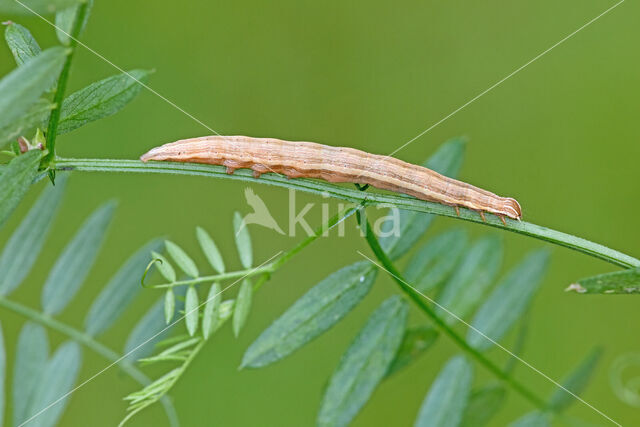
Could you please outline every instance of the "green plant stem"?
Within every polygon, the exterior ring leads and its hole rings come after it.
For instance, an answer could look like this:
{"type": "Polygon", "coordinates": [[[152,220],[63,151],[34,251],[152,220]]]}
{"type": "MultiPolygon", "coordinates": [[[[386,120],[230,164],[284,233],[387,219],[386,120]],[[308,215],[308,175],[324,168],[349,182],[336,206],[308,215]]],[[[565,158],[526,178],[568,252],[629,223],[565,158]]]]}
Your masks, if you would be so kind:
{"type": "Polygon", "coordinates": [[[50,113],[46,137],[46,146],[48,153],[44,156],[42,164],[46,167],[55,157],[55,146],[58,126],[62,105],[70,71],[72,61],[77,45],[77,38],[79,37],[87,11],[88,5],[87,0],[78,4],[71,33],[69,45],[70,52],[67,56],[64,64],[59,76],[53,101],[54,106],[50,113]]]}
{"type": "Polygon", "coordinates": [[[487,221],[483,222],[478,213],[467,209],[460,209],[460,216],[457,216],[455,208],[441,204],[423,201],[409,196],[365,192],[317,180],[301,179],[288,179],[283,176],[272,174],[264,174],[259,179],[253,178],[250,170],[239,170],[231,175],[227,174],[225,168],[211,165],[188,163],[154,162],[145,163],[135,160],[89,159],[70,159],[56,158],[51,165],[56,170],[72,170],[92,172],[119,172],[152,173],[198,176],[245,181],[258,184],[267,184],[330,197],[370,206],[394,206],[401,209],[410,210],[455,218],[498,228],[535,238],[584,253],[624,268],[640,267],[640,260],[591,241],[524,221],[506,219],[506,226],[494,215],[486,215],[487,221]]]}
{"type": "MultiPolygon", "coordinates": [[[[145,287],[157,289],[168,288],[176,286],[188,286],[200,283],[211,282],[241,278],[246,278],[261,275],[258,283],[262,284],[269,278],[270,274],[276,271],[294,256],[333,227],[340,223],[356,212],[357,208],[349,208],[334,216],[316,230],[309,236],[297,245],[288,251],[278,256],[275,260],[260,267],[252,268],[231,272],[213,275],[203,276],[191,279],[155,285],[144,285],[145,287]]],[[[256,290],[260,287],[253,286],[256,290]]]]}
{"type": "Polygon", "coordinates": [[[167,283],[155,285],[145,285],[146,288],[156,288],[154,289],[170,288],[176,286],[188,286],[200,283],[226,280],[249,277],[273,272],[274,261],[261,267],[248,269],[213,275],[203,276],[195,278],[178,281],[171,283],[167,283]]]}
{"type": "MultiPolygon", "coordinates": [[[[378,260],[387,272],[400,287],[403,292],[429,317],[438,329],[451,338],[453,342],[457,345],[465,352],[501,380],[539,409],[543,411],[547,409],[545,402],[519,382],[506,373],[499,367],[471,346],[460,336],[441,318],[436,313],[426,301],[424,297],[419,293],[405,281],[400,273],[381,247],[368,222],[366,222],[365,238],[369,246],[378,260]]],[[[360,212],[358,212],[358,218],[360,218],[360,212]]]]}
{"type": "MultiPolygon", "coordinates": [[[[202,339],[190,352],[187,358],[179,368],[179,373],[177,374],[171,379],[170,384],[166,389],[171,389],[180,378],[185,371],[202,349],[207,341],[208,340],[202,339]]],[[[156,402],[162,399],[166,399],[166,393],[159,395],[153,399],[148,401],[143,405],[137,407],[127,414],[120,423],[118,427],[122,427],[129,420],[138,413],[148,407],[152,405],[156,402]]]]}
{"type": "MultiPolygon", "coordinates": [[[[115,363],[130,377],[143,386],[151,383],[150,379],[130,362],[114,351],[94,339],[89,335],[34,309],[0,296],[0,306],[33,321],[62,334],[83,345],[110,362],[115,363]]],[[[178,426],[177,415],[171,402],[167,399],[162,402],[167,416],[172,426],[178,426]]]]}

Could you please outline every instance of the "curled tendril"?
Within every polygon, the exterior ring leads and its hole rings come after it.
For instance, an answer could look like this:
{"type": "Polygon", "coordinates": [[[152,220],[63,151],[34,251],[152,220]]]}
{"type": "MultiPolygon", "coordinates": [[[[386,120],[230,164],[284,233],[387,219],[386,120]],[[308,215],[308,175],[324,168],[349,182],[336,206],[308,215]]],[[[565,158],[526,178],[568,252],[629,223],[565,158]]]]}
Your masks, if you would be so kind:
{"type": "Polygon", "coordinates": [[[629,353],[618,357],[611,366],[609,374],[610,383],[613,390],[619,399],[631,406],[640,408],[640,353],[629,353]]]}
{"type": "Polygon", "coordinates": [[[149,285],[144,284],[144,281],[149,271],[153,265],[158,261],[161,265],[163,262],[160,258],[155,258],[149,262],[141,278],[141,286],[144,288],[149,288],[149,285]]]}

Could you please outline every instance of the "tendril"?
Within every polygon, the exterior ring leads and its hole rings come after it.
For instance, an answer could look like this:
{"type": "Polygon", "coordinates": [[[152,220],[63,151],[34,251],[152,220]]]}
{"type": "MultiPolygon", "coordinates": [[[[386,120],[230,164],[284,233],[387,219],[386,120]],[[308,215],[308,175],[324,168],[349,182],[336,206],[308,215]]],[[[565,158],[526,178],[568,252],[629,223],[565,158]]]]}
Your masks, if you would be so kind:
{"type": "Polygon", "coordinates": [[[141,286],[144,288],[149,288],[150,286],[145,284],[144,282],[147,275],[152,266],[158,261],[161,265],[163,262],[160,258],[155,258],[149,262],[141,278],[141,286]]]}

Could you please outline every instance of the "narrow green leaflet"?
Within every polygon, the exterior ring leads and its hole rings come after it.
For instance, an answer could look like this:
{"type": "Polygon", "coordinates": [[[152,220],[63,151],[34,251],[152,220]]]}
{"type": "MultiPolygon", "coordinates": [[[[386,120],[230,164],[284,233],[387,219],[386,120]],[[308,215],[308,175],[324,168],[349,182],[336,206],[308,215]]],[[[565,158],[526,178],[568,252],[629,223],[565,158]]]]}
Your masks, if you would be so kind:
{"type": "Polygon", "coordinates": [[[640,268],[634,268],[615,272],[602,274],[582,279],[568,287],[565,291],[574,292],[582,294],[640,294],[640,268]]]}
{"type": "MultiPolygon", "coordinates": [[[[397,222],[393,215],[393,207],[388,213],[389,219],[384,222],[381,228],[382,231],[380,241],[382,247],[392,260],[398,259],[410,249],[425,232],[435,217],[432,215],[413,211],[399,210],[399,217],[397,222]]],[[[428,168],[446,176],[453,178],[457,176],[462,164],[466,142],[460,138],[454,138],[444,143],[424,164],[428,168]]]]}
{"type": "Polygon", "coordinates": [[[51,112],[55,105],[48,100],[43,98],[41,98],[31,105],[23,115],[0,129],[0,147],[1,147],[10,142],[15,141],[18,137],[28,135],[34,128],[43,124],[51,112]]]}
{"type": "Polygon", "coordinates": [[[40,377],[37,382],[33,398],[29,407],[28,413],[32,416],[55,402],[58,402],[47,409],[46,416],[38,416],[29,422],[28,426],[51,427],[55,426],[63,413],[70,396],[65,396],[71,389],[75,382],[82,363],[81,350],[78,344],[74,342],[66,342],[60,346],[47,363],[40,377]],[[57,401],[62,397],[61,401],[57,401]]]}
{"type": "Polygon", "coordinates": [[[103,332],[113,324],[125,310],[141,289],[140,278],[150,260],[150,252],[161,248],[162,244],[160,240],[153,240],[145,245],[135,252],[115,274],[95,299],[90,308],[85,319],[85,330],[89,335],[94,336],[103,332]]]}
{"type": "Polygon", "coordinates": [[[439,287],[451,274],[454,270],[467,244],[467,234],[462,229],[455,229],[441,234],[429,240],[413,257],[409,262],[405,274],[405,278],[421,292],[425,292],[439,287]]]}
{"type": "Polygon", "coordinates": [[[173,318],[175,311],[175,296],[172,286],[166,290],[165,295],[164,302],[164,306],[165,324],[169,324],[173,318]]]}
{"type": "MultiPolygon", "coordinates": [[[[478,311],[472,321],[472,326],[495,341],[499,342],[515,323],[524,313],[529,306],[541,282],[548,265],[549,253],[545,250],[538,250],[531,253],[505,276],[478,311]]],[[[493,343],[470,328],[467,337],[467,342],[476,349],[482,351],[491,347],[493,343]]]]}
{"type": "Polygon", "coordinates": [[[45,329],[41,326],[35,323],[27,322],[22,328],[18,340],[15,358],[12,389],[13,395],[13,426],[19,426],[33,414],[29,410],[33,400],[35,392],[39,384],[48,359],[48,339],[45,329]]]}
{"type": "MultiPolygon", "coordinates": [[[[132,362],[150,355],[153,352],[155,344],[164,339],[172,330],[161,331],[166,328],[164,318],[164,297],[161,297],[140,319],[130,333],[128,337],[123,351],[126,356],[126,359],[132,362]]],[[[183,299],[185,291],[184,287],[175,288],[176,297],[176,309],[179,313],[184,307],[183,299]]]]}
{"type": "Polygon", "coordinates": [[[28,60],[22,65],[5,76],[0,81],[0,129],[22,116],[34,102],[38,100],[43,92],[51,87],[52,83],[56,80],[66,58],[67,52],[63,47],[55,47],[43,51],[35,57],[28,60]]]}
{"type": "Polygon", "coordinates": [[[183,249],[176,244],[166,239],[165,243],[165,247],[168,253],[182,271],[188,275],[195,278],[199,276],[199,272],[197,267],[195,263],[187,254],[183,249]]]}
{"type": "Polygon", "coordinates": [[[525,415],[514,422],[510,424],[510,427],[551,427],[550,416],[544,413],[539,412],[535,411],[537,412],[532,412],[525,415]]]}
{"type": "Polygon", "coordinates": [[[41,14],[46,14],[53,13],[78,3],[82,0],[20,0],[26,7],[25,7],[13,0],[0,0],[0,12],[11,14],[19,14],[30,15],[34,12],[41,14]]]}
{"type": "Polygon", "coordinates": [[[146,82],[151,72],[144,70],[133,70],[126,74],[120,74],[96,82],[72,94],[63,101],[58,129],[60,135],[74,130],[86,124],[115,114],[130,102],[143,88],[136,80],[146,82]]]}
{"type": "MultiPolygon", "coordinates": [[[[580,395],[586,387],[593,373],[602,353],[601,348],[596,348],[589,353],[576,369],[567,376],[562,382],[563,387],[567,389],[576,395],[580,395]]],[[[557,388],[552,395],[549,400],[548,406],[550,410],[559,412],[563,411],[576,400],[573,396],[563,389],[557,388]]]]}
{"type": "Polygon", "coordinates": [[[36,175],[41,156],[41,152],[37,150],[32,150],[11,160],[7,167],[1,171],[0,179],[2,183],[0,187],[0,229],[5,222],[17,206],[28,190],[36,175]]]}
{"type": "Polygon", "coordinates": [[[41,302],[44,312],[50,315],[54,315],[62,311],[75,295],[87,277],[90,270],[97,258],[98,253],[106,234],[107,228],[112,218],[115,208],[115,202],[107,202],[97,209],[84,223],[71,241],[62,252],[49,274],[42,291],[41,302]]]}
{"type": "Polygon", "coordinates": [[[401,370],[416,360],[434,344],[439,334],[433,327],[425,326],[421,326],[407,329],[405,333],[401,344],[392,362],[386,375],[389,376],[401,370]]]}
{"type": "Polygon", "coordinates": [[[5,390],[6,368],[6,351],[4,342],[4,338],[1,325],[0,326],[0,425],[2,425],[4,420],[5,400],[5,390]]]}
{"type": "Polygon", "coordinates": [[[318,283],[300,298],[281,316],[259,336],[257,340],[248,348],[243,358],[241,367],[247,367],[256,368],[268,365],[283,358],[302,347],[337,323],[347,314],[366,296],[375,280],[377,272],[368,261],[362,261],[343,268],[333,273],[318,283]]]}
{"type": "Polygon", "coordinates": [[[36,57],[42,50],[28,29],[21,25],[16,23],[10,22],[5,29],[5,40],[18,66],[20,66],[30,59],[36,57]]]}
{"type": "Polygon", "coordinates": [[[161,275],[170,283],[176,282],[176,274],[174,269],[170,262],[162,255],[156,251],[152,251],[152,258],[155,260],[159,260],[155,265],[161,275]]]}
{"type": "Polygon", "coordinates": [[[189,286],[186,293],[185,308],[185,321],[187,329],[190,336],[194,336],[196,332],[198,327],[199,313],[198,307],[199,303],[197,290],[193,286],[189,286]]]}
{"type": "MultiPolygon", "coordinates": [[[[69,35],[72,33],[75,21],[75,17],[77,13],[78,5],[69,7],[58,12],[55,17],[56,34],[60,42],[65,45],[69,45],[70,39],[69,35]]],[[[80,31],[80,35],[86,26],[93,4],[93,0],[88,0],[86,10],[80,31]]]]}
{"type": "Polygon", "coordinates": [[[213,240],[210,236],[205,230],[200,227],[196,227],[196,232],[197,238],[204,254],[211,265],[218,273],[225,273],[225,265],[221,254],[213,240]]]}
{"type": "Polygon", "coordinates": [[[457,266],[455,271],[445,285],[437,301],[440,306],[436,306],[436,312],[443,317],[450,325],[456,321],[455,317],[445,312],[440,305],[460,318],[466,317],[484,297],[489,287],[496,278],[501,266],[503,255],[503,248],[502,241],[497,235],[491,235],[478,240],[468,249],[457,266]]]}
{"type": "Polygon", "coordinates": [[[240,287],[234,308],[232,324],[234,334],[237,338],[247,319],[251,308],[253,290],[251,282],[247,279],[244,279],[240,287]]]}
{"type": "Polygon", "coordinates": [[[244,222],[239,212],[234,212],[233,225],[236,243],[242,266],[247,269],[251,267],[253,263],[252,245],[248,228],[244,222]]]}
{"type": "Polygon", "coordinates": [[[317,426],[347,426],[366,403],[386,373],[401,343],[404,333],[408,312],[408,304],[401,296],[394,295],[383,302],[369,318],[367,322],[343,356],[332,376],[324,395],[317,421],[317,426]]]}
{"type": "Polygon", "coordinates": [[[63,174],[56,182],[56,186],[47,186],[22,222],[12,235],[0,255],[0,295],[6,295],[21,284],[35,262],[41,250],[59,206],[64,191],[66,180],[63,174]]]}
{"type": "Polygon", "coordinates": [[[220,324],[218,317],[219,317],[220,305],[222,301],[221,290],[219,283],[214,283],[210,288],[203,311],[202,327],[204,339],[208,339],[211,334],[217,329],[220,324]]]}
{"type": "Polygon", "coordinates": [[[498,412],[505,402],[506,394],[505,388],[500,385],[493,384],[472,392],[464,412],[463,418],[461,423],[461,427],[481,427],[488,424],[491,418],[498,412]]]}
{"type": "Polygon", "coordinates": [[[468,402],[472,383],[473,373],[472,365],[462,356],[456,356],[449,361],[435,379],[421,407],[415,423],[415,427],[437,427],[442,426],[446,427],[459,425],[468,402]]]}

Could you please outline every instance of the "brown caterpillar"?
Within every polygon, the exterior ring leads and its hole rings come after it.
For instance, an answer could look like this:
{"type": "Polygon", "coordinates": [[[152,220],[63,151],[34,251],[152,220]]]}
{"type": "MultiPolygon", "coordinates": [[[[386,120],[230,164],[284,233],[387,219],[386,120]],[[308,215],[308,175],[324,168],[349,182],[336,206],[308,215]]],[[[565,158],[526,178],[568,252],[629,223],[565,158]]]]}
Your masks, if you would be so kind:
{"type": "Polygon", "coordinates": [[[309,142],[294,142],[268,138],[255,138],[243,136],[208,136],[172,142],[152,149],[140,158],[144,163],[150,160],[201,163],[226,166],[229,175],[239,168],[251,168],[256,179],[263,173],[279,173],[291,178],[317,178],[332,182],[347,182],[370,185],[374,187],[410,195],[423,200],[454,206],[459,216],[459,206],[478,211],[484,221],[484,212],[495,214],[505,223],[504,216],[519,220],[522,216],[521,207],[515,199],[498,196],[490,192],[442,175],[427,168],[405,162],[392,157],[373,154],[347,147],[335,147],[309,142]]]}

